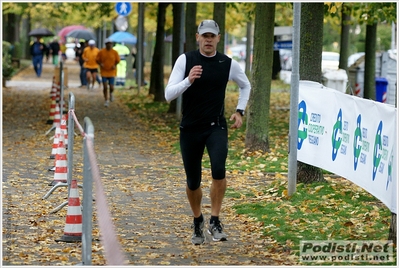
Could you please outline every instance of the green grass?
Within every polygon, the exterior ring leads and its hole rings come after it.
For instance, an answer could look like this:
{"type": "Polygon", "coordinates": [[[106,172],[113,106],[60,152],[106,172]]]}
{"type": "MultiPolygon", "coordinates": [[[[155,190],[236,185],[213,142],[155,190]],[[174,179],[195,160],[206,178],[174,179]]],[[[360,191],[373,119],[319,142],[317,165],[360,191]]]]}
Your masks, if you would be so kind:
{"type": "MultiPolygon", "coordinates": [[[[359,187],[354,186],[349,182],[343,179],[328,179],[328,183],[298,184],[296,193],[289,199],[286,194],[286,180],[276,180],[269,186],[258,190],[263,193],[261,199],[255,197],[251,198],[251,194],[246,193],[247,201],[234,206],[237,214],[244,214],[254,218],[262,223],[265,236],[273,237],[280,245],[286,245],[298,256],[300,240],[387,240],[391,212],[374,197],[359,187]]],[[[231,198],[242,198],[242,193],[229,189],[226,195],[231,198]]],[[[371,263],[346,263],[346,265],[366,265],[371,263]]],[[[323,263],[323,265],[330,265],[333,263],[323,263]]],[[[394,263],[383,263],[392,265],[394,263]]],[[[338,263],[344,266],[345,263],[338,263]]]]}

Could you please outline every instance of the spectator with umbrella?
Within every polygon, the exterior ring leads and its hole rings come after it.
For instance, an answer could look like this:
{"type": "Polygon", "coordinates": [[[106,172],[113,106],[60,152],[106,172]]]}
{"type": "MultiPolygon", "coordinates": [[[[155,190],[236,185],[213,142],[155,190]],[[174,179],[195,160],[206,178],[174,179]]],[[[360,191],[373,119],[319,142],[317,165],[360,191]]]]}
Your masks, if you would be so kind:
{"type": "Polygon", "coordinates": [[[40,39],[44,36],[54,36],[54,34],[49,30],[45,28],[36,28],[38,29],[34,29],[27,34],[31,36],[35,37],[35,40],[30,47],[30,54],[31,52],[33,66],[36,73],[37,77],[40,77],[42,72],[43,56],[47,54],[48,49],[46,45],[40,39]]]}
{"type": "Polygon", "coordinates": [[[48,49],[47,50],[47,46],[44,43],[40,41],[40,36],[37,36],[34,41],[30,48],[30,54],[31,52],[33,66],[36,73],[37,77],[40,77],[42,72],[43,57],[46,53],[48,49]]]}

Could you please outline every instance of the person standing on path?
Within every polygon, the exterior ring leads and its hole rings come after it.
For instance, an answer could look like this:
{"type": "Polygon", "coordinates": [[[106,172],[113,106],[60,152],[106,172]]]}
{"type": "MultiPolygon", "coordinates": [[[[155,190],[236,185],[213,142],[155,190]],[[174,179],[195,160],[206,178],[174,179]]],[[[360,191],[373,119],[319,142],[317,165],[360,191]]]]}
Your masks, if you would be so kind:
{"type": "Polygon", "coordinates": [[[129,55],[130,51],[129,48],[122,43],[120,44],[118,43],[114,45],[113,49],[117,51],[120,57],[120,61],[118,65],[117,66],[117,71],[115,85],[118,85],[125,86],[127,69],[127,64],[126,60],[129,55]]]}
{"type": "Polygon", "coordinates": [[[104,106],[109,107],[109,101],[113,101],[113,94],[116,74],[117,72],[117,66],[120,61],[120,57],[117,51],[113,49],[113,42],[106,38],[105,43],[106,47],[100,50],[96,58],[97,63],[100,65],[100,69],[102,78],[103,88],[103,92],[105,100],[104,106]],[[108,97],[108,83],[110,92],[108,97]]]}
{"type": "Polygon", "coordinates": [[[212,183],[210,188],[211,208],[211,216],[208,231],[214,241],[227,241],[227,236],[224,232],[219,216],[222,207],[222,203],[226,189],[225,165],[228,151],[228,138],[227,123],[224,114],[224,103],[226,87],[229,80],[236,82],[240,89],[236,112],[231,115],[230,121],[234,121],[230,128],[241,128],[245,108],[249,99],[251,88],[248,78],[240,67],[238,62],[221,53],[216,51],[217,45],[220,40],[220,32],[218,24],[212,20],[204,20],[199,24],[196,39],[199,45],[199,50],[188,52],[179,56],[175,63],[167,85],[165,89],[165,97],[168,102],[182,95],[183,104],[182,111],[182,119],[180,123],[180,147],[187,180],[186,192],[190,206],[194,216],[193,233],[191,240],[194,245],[205,243],[205,236],[203,232],[204,224],[204,217],[201,211],[202,194],[201,185],[201,167],[203,154],[206,146],[211,162],[212,183]]]}
{"type": "Polygon", "coordinates": [[[80,42],[78,46],[75,49],[75,61],[78,61],[79,64],[81,69],[80,68],[80,73],[79,75],[81,83],[80,88],[88,86],[87,85],[86,70],[83,65],[84,65],[84,61],[82,57],[83,55],[83,51],[86,46],[86,43],[88,42],[80,42]]]}
{"type": "Polygon", "coordinates": [[[36,73],[37,77],[40,77],[42,72],[43,58],[47,51],[47,47],[44,43],[40,41],[40,37],[36,37],[36,39],[32,44],[30,48],[30,52],[32,56],[32,61],[34,69],[36,73]]]}
{"type": "Polygon", "coordinates": [[[60,49],[60,45],[57,39],[55,38],[54,37],[53,42],[50,43],[49,47],[49,51],[52,57],[52,62],[54,66],[58,66],[59,55],[60,49]]]}
{"type": "Polygon", "coordinates": [[[88,89],[92,88],[93,90],[96,79],[98,71],[98,64],[96,60],[99,50],[95,45],[96,44],[94,40],[89,40],[88,44],[89,46],[84,49],[82,57],[84,61],[84,65],[83,65],[86,70],[87,87],[88,89]]]}

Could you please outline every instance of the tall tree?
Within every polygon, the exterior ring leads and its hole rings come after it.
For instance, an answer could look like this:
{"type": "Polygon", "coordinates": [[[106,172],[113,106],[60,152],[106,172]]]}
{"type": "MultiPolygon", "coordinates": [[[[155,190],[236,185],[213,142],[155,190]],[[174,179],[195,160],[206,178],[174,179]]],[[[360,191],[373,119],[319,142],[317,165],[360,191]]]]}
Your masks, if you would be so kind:
{"type": "Polygon", "coordinates": [[[169,3],[158,3],[157,24],[156,41],[154,51],[151,68],[151,73],[149,94],[154,94],[154,101],[159,102],[165,102],[164,91],[164,62],[165,54],[164,56],[165,46],[165,41],[164,43],[165,33],[166,7],[168,7],[169,3]]]}
{"type": "Polygon", "coordinates": [[[217,51],[221,52],[219,53],[224,53],[225,45],[225,30],[226,10],[226,3],[221,3],[217,2],[219,3],[214,3],[214,7],[213,20],[217,22],[219,26],[221,36],[220,41],[217,46],[217,51]]]}
{"type": "Polygon", "coordinates": [[[172,66],[173,66],[175,62],[182,52],[182,48],[184,45],[184,39],[182,39],[182,38],[184,31],[184,3],[174,3],[172,4],[173,8],[173,27],[172,34],[173,38],[172,43],[172,66]]]}
{"type": "Polygon", "coordinates": [[[185,51],[189,51],[196,50],[197,48],[197,44],[195,36],[196,35],[197,27],[196,21],[197,7],[197,3],[193,2],[189,2],[191,3],[186,3],[186,9],[185,30],[185,51]]]}
{"type": "Polygon", "coordinates": [[[253,38],[252,29],[252,25],[253,25],[251,21],[249,21],[247,22],[246,33],[246,39],[247,37],[246,46],[246,55],[247,55],[245,59],[245,72],[248,76],[250,74],[252,57],[253,38]]]}
{"type": "MultiPolygon", "coordinates": [[[[324,3],[301,3],[301,10],[300,39],[300,54],[299,67],[300,73],[299,75],[301,80],[307,80],[321,83],[321,79],[322,75],[321,70],[321,59],[323,43],[323,29],[324,7],[324,3]]],[[[319,181],[325,181],[321,169],[298,161],[297,181],[307,183],[319,181]]]]}
{"type": "Polygon", "coordinates": [[[269,151],[269,112],[270,100],[273,54],[274,25],[275,11],[275,3],[257,3],[255,9],[254,49],[254,53],[252,75],[252,87],[247,116],[247,129],[245,143],[246,148],[250,150],[261,150],[265,152],[269,151]]]}
{"type": "Polygon", "coordinates": [[[349,5],[345,3],[342,5],[341,14],[341,33],[340,52],[339,69],[343,69],[347,70],[348,68],[349,46],[349,36],[351,16],[350,17],[351,10],[350,5],[349,5]]]}
{"type": "Polygon", "coordinates": [[[378,23],[374,22],[366,25],[366,31],[365,54],[365,58],[364,81],[364,98],[369,99],[376,100],[375,78],[376,54],[377,30],[377,24],[378,23]]]}
{"type": "MultiPolygon", "coordinates": [[[[173,29],[172,34],[173,38],[172,43],[172,69],[177,59],[183,51],[184,41],[184,37],[182,38],[184,31],[184,21],[183,23],[184,17],[183,18],[184,12],[184,3],[174,3],[172,4],[173,8],[173,29]]],[[[170,103],[168,113],[172,113],[176,112],[177,104],[177,100],[175,99],[170,103]]]]}

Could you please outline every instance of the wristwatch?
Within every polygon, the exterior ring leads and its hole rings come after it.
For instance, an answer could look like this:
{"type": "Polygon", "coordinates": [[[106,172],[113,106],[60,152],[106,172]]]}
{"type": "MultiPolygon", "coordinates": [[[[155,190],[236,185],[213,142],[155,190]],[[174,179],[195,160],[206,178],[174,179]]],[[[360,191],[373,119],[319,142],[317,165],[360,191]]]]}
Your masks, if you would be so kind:
{"type": "Polygon", "coordinates": [[[242,116],[244,116],[244,110],[238,109],[235,111],[240,114],[242,116]]]}

